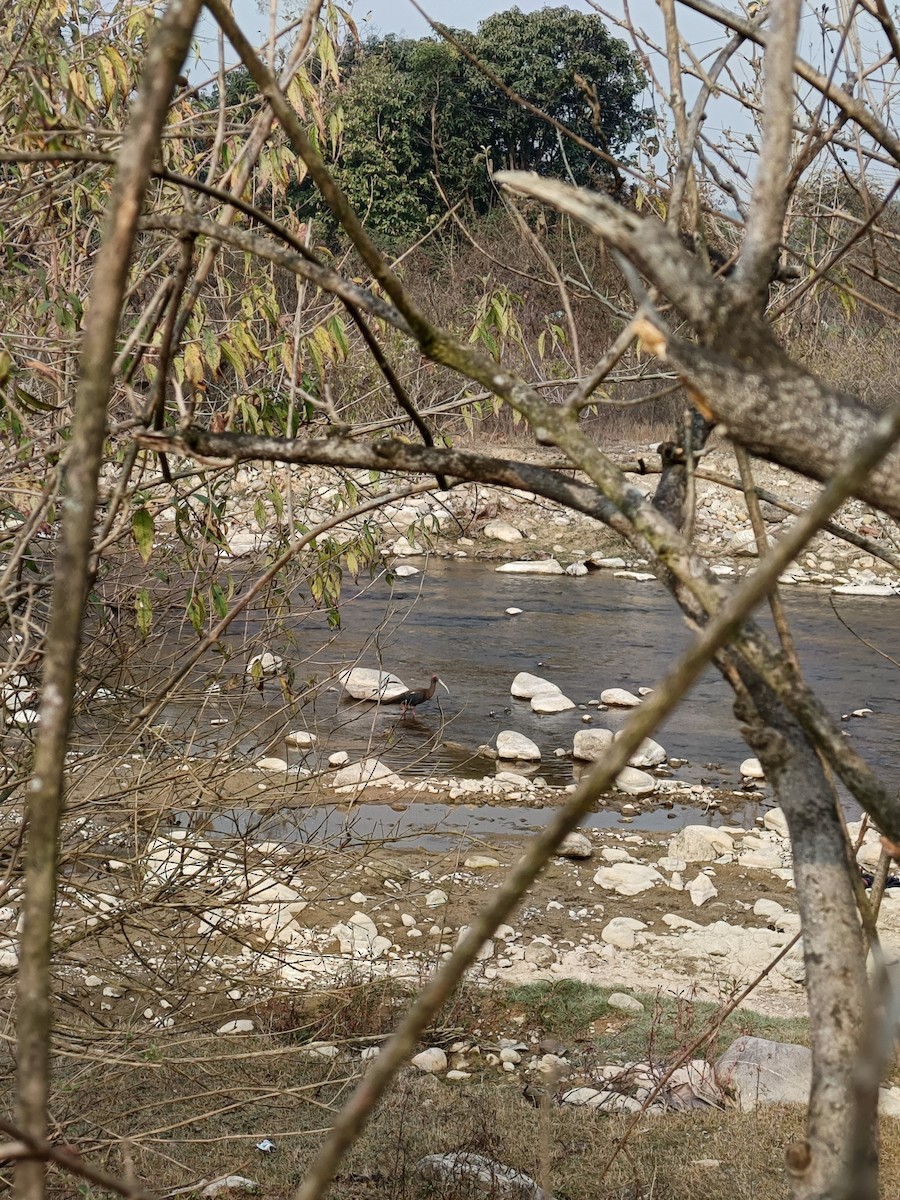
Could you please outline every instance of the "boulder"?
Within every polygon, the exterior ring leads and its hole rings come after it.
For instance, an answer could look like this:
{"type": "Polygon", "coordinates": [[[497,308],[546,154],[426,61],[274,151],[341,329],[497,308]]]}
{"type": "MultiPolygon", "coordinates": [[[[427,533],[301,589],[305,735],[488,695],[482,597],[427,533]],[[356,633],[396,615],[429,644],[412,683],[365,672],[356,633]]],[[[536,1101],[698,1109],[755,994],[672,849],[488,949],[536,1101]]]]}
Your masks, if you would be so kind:
{"type": "Polygon", "coordinates": [[[601,692],[600,698],[602,703],[612,707],[624,707],[628,708],[638,706],[641,702],[640,698],[625,689],[619,688],[610,688],[601,692]]]}
{"type": "Polygon", "coordinates": [[[359,957],[378,959],[393,945],[388,939],[379,935],[374,921],[366,913],[356,912],[345,922],[337,923],[330,932],[339,940],[341,953],[359,957]]]}
{"type": "Polygon", "coordinates": [[[614,992],[607,997],[607,1005],[614,1010],[631,1013],[641,1013],[645,1010],[643,1004],[633,996],[619,992],[614,992]]]}
{"type": "Polygon", "coordinates": [[[246,673],[255,676],[275,676],[284,668],[284,660],[279,656],[267,651],[253,656],[247,661],[246,673]]]}
{"type": "Polygon", "coordinates": [[[299,730],[288,733],[285,737],[285,743],[289,746],[301,749],[308,749],[313,747],[318,740],[316,735],[312,734],[305,730],[299,730]]]}
{"type": "Polygon", "coordinates": [[[740,766],[740,772],[742,777],[746,779],[761,780],[765,779],[765,774],[761,764],[758,758],[753,757],[743,761],[740,766]]]}
{"type": "Polygon", "coordinates": [[[404,682],[391,673],[373,669],[354,667],[342,671],[338,677],[345,690],[353,699],[364,700],[375,700],[381,702],[390,702],[396,700],[409,690],[404,682]]]}
{"type": "Polygon", "coordinates": [[[354,788],[361,785],[378,784],[382,786],[392,786],[401,784],[402,780],[388,767],[376,758],[368,758],[338,770],[328,781],[334,788],[354,788]]]}
{"type": "MultiPolygon", "coordinates": [[[[661,765],[667,761],[668,756],[664,748],[659,743],[647,737],[634,752],[629,759],[629,765],[638,768],[650,768],[661,765]]],[[[621,730],[615,734],[616,740],[623,735],[621,730]]]]}
{"type": "Polygon", "coordinates": [[[519,672],[514,678],[510,690],[512,696],[522,699],[530,699],[538,694],[543,692],[560,690],[556,685],[545,679],[527,672],[519,672]]]}
{"type": "Polygon", "coordinates": [[[789,836],[788,826],[786,817],[780,806],[767,811],[764,816],[763,821],[764,828],[772,831],[785,838],[789,836]]]}
{"type": "Polygon", "coordinates": [[[571,710],[575,708],[575,703],[556,688],[540,692],[532,697],[530,704],[532,711],[539,714],[552,714],[571,710]]]}
{"type": "Polygon", "coordinates": [[[617,948],[628,950],[634,949],[638,942],[638,933],[646,927],[645,923],[632,918],[622,917],[615,917],[601,930],[601,937],[603,941],[617,948]]]}
{"type": "Polygon", "coordinates": [[[411,1060],[411,1064],[419,1070],[428,1073],[441,1073],[447,1071],[448,1061],[445,1051],[438,1047],[430,1047],[416,1054],[411,1060]]]}
{"type": "Polygon", "coordinates": [[[564,574],[563,568],[557,560],[551,559],[532,561],[515,561],[502,564],[494,569],[499,573],[513,573],[537,575],[560,575],[564,574]]]}
{"type": "Polygon", "coordinates": [[[667,851],[670,857],[682,859],[686,862],[699,862],[714,861],[719,855],[733,853],[734,839],[723,830],[703,825],[688,825],[671,838],[668,844],[667,851]]]}
{"type": "Polygon", "coordinates": [[[645,772],[631,767],[625,767],[616,778],[615,783],[616,789],[629,795],[639,797],[652,794],[656,790],[657,780],[645,772]]]}
{"type": "Polygon", "coordinates": [[[538,746],[523,734],[508,730],[504,730],[498,734],[496,743],[498,756],[503,760],[541,761],[541,752],[538,746]]]}
{"type": "Polygon", "coordinates": [[[707,875],[700,873],[686,888],[694,905],[699,907],[718,895],[717,889],[707,875]]]}
{"type": "Polygon", "coordinates": [[[656,884],[664,882],[664,877],[653,867],[642,863],[620,862],[611,866],[599,868],[594,877],[593,882],[607,890],[614,890],[621,895],[636,895],[655,886],[656,884]]]}
{"type": "Polygon", "coordinates": [[[415,1172],[423,1180],[436,1186],[438,1194],[465,1200],[473,1196],[487,1196],[494,1200],[553,1200],[552,1196],[527,1175],[487,1157],[473,1152],[456,1150],[448,1153],[427,1155],[416,1163],[415,1172]]]}
{"type": "Polygon", "coordinates": [[[741,1036],[715,1062],[715,1072],[719,1084],[732,1093],[741,1111],[750,1111],[763,1104],[807,1103],[810,1091],[812,1066],[810,1049],[799,1045],[775,1042],[751,1036],[741,1036]]]}
{"type": "Polygon", "coordinates": [[[565,574],[574,577],[580,577],[588,574],[588,568],[583,562],[575,562],[565,568],[565,574]]]}
{"type": "Polygon", "coordinates": [[[540,968],[545,968],[554,964],[557,960],[557,953],[552,947],[544,942],[535,940],[524,949],[524,961],[540,968]]]}
{"type": "Polygon", "coordinates": [[[591,554],[586,561],[589,565],[598,569],[619,570],[626,568],[627,564],[625,560],[620,557],[605,557],[602,552],[598,551],[591,554]]]}
{"type": "Polygon", "coordinates": [[[421,573],[420,569],[409,564],[402,564],[393,568],[393,574],[399,578],[407,578],[412,577],[421,573]]]}
{"type": "Polygon", "coordinates": [[[573,743],[573,757],[581,761],[598,761],[614,740],[613,731],[599,727],[593,728],[580,730],[575,733],[573,743]]]}
{"type": "Polygon", "coordinates": [[[559,856],[572,859],[589,859],[593,852],[593,846],[589,837],[582,833],[574,831],[566,834],[556,852],[559,856]]]}
{"type": "Polygon", "coordinates": [[[483,531],[485,537],[507,543],[511,543],[523,539],[522,531],[507,522],[500,520],[493,520],[486,524],[483,531]]]}

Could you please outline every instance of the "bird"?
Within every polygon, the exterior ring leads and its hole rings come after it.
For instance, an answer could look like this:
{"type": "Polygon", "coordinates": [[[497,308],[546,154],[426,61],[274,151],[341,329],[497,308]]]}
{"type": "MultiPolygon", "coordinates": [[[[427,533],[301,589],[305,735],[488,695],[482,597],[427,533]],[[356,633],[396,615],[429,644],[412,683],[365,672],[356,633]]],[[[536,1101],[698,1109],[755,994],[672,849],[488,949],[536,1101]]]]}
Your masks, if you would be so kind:
{"type": "Polygon", "coordinates": [[[429,688],[411,689],[397,698],[402,708],[401,717],[404,719],[410,706],[414,708],[432,698],[438,683],[450,694],[450,690],[437,674],[433,674],[429,688]]]}

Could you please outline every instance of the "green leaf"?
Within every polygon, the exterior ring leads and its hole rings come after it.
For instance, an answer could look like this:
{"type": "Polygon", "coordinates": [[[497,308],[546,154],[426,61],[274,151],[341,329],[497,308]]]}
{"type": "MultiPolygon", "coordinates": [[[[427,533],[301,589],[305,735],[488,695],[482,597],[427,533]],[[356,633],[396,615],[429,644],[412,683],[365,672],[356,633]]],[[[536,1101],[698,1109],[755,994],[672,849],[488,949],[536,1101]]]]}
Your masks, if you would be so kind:
{"type": "Polygon", "coordinates": [[[154,542],[154,521],[152,515],[144,506],[134,511],[132,518],[132,534],[142,561],[146,564],[151,556],[154,542]]]}
{"type": "Polygon", "coordinates": [[[193,589],[190,591],[187,607],[187,615],[195,631],[199,637],[202,633],[206,620],[207,611],[205,602],[201,593],[193,589]]]}
{"type": "Polygon", "coordinates": [[[214,610],[220,619],[224,619],[227,614],[228,607],[226,595],[220,584],[214,583],[211,587],[211,598],[214,610]]]}
{"type": "Polygon", "coordinates": [[[135,597],[135,609],[138,629],[143,640],[147,639],[152,623],[152,601],[147,588],[140,588],[135,597]]]}

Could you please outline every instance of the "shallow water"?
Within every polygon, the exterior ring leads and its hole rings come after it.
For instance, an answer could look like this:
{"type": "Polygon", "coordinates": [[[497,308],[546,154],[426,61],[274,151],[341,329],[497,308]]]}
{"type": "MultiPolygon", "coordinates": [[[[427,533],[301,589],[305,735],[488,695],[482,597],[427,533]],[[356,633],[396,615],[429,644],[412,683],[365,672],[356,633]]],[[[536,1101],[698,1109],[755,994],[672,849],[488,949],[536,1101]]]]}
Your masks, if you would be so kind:
{"type": "MultiPolygon", "coordinates": [[[[304,726],[317,734],[324,756],[342,748],[354,759],[372,753],[407,776],[490,775],[495,764],[442,744],[448,741],[472,751],[509,727],[537,741],[545,756],[535,772],[556,785],[573,781],[573,762],[553,756],[555,747],[569,748],[585,713],[593,714],[593,724],[618,729],[627,717],[625,710],[598,712],[587,708],[541,717],[508,693],[515,673],[528,670],[552,681],[581,707],[607,687],[653,686],[691,636],[671,598],[654,583],[636,584],[599,571],[582,578],[499,575],[489,565],[435,560],[418,576],[389,584],[383,579],[344,596],[341,631],[328,633],[323,616],[295,599],[292,611],[278,622],[257,610],[231,631],[222,656],[209,658],[194,674],[187,695],[169,703],[161,715],[173,749],[205,757],[224,752],[245,763],[267,753],[299,761],[302,756],[284,747],[284,733],[304,726]],[[332,677],[349,664],[388,668],[414,688],[438,673],[451,689],[401,720],[398,707],[347,701],[332,677]],[[265,649],[281,655],[295,670],[294,691],[316,680],[292,714],[276,681],[267,679],[261,695],[248,682],[243,669],[250,655],[265,649]],[[503,611],[512,605],[525,610],[512,618],[503,611]]],[[[896,599],[832,597],[826,592],[784,590],[785,602],[807,677],[834,716],[867,706],[874,715],[841,726],[868,760],[890,778],[900,762],[900,692],[897,667],[866,645],[837,619],[831,600],[850,627],[884,653],[900,661],[900,605],[896,599]]],[[[727,786],[739,782],[739,764],[749,754],[732,713],[730,689],[711,668],[656,734],[671,757],[689,760],[677,777],[727,786]]],[[[467,809],[447,809],[440,823],[483,822],[512,831],[521,819],[540,824],[538,812],[479,803],[475,819],[467,809]]],[[[94,705],[80,723],[86,738],[110,737],[129,713],[119,706],[94,705]]],[[[159,651],[167,663],[175,662],[187,641],[175,627],[159,651]]],[[[414,813],[400,822],[401,829],[417,824],[414,813]]],[[[145,667],[162,679],[166,665],[145,667]]],[[[355,810],[359,822],[370,819],[364,806],[355,810]]],[[[392,821],[396,815],[386,807],[378,819],[392,821]]]]}

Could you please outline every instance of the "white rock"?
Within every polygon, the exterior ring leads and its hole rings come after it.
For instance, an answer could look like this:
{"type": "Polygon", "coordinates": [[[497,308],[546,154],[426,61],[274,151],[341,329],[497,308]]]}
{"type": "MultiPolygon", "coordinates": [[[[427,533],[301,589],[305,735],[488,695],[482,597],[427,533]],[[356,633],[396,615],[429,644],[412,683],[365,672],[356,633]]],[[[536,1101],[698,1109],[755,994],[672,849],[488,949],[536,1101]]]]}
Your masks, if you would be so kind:
{"type": "Polygon", "coordinates": [[[84,982],[85,987],[96,988],[101,986],[103,982],[102,978],[96,975],[92,974],[85,977],[84,982]]]}
{"type": "Polygon", "coordinates": [[[598,569],[604,569],[616,571],[626,568],[627,564],[621,557],[605,557],[599,552],[594,552],[586,561],[598,569]]]}
{"type": "Polygon", "coordinates": [[[448,1066],[447,1056],[443,1049],[436,1047],[431,1047],[420,1052],[411,1058],[411,1064],[419,1070],[428,1073],[442,1073],[446,1071],[448,1066]]]}
{"type": "Polygon", "coordinates": [[[247,1033],[254,1031],[254,1022],[249,1019],[237,1019],[225,1023],[216,1030],[216,1033],[220,1035],[229,1035],[247,1033]]]}
{"type": "Polygon", "coordinates": [[[505,563],[495,568],[497,573],[513,573],[537,575],[560,575],[564,574],[563,568],[557,560],[551,559],[532,561],[517,561],[505,563]]]}
{"type": "Polygon", "coordinates": [[[656,790],[657,780],[652,776],[640,770],[630,767],[625,767],[616,778],[615,783],[616,789],[632,796],[639,797],[651,794],[656,790]]]}
{"type": "Polygon", "coordinates": [[[594,876],[594,883],[608,890],[614,890],[621,895],[636,895],[665,881],[659,872],[651,866],[640,863],[620,862],[608,867],[600,867],[594,876]]]}
{"type": "Polygon", "coordinates": [[[563,694],[556,688],[552,690],[543,691],[532,697],[530,704],[532,711],[539,714],[552,714],[571,710],[576,707],[574,702],[563,694]]]}
{"type": "Polygon", "coordinates": [[[299,730],[288,733],[285,737],[286,744],[296,748],[305,749],[313,747],[318,740],[316,735],[312,734],[305,730],[299,730]]]}
{"type": "Polygon", "coordinates": [[[764,829],[768,829],[778,834],[782,837],[788,837],[789,835],[787,820],[783,810],[779,807],[768,810],[765,814],[763,820],[764,829]]]}
{"type": "Polygon", "coordinates": [[[557,851],[558,856],[573,859],[587,859],[591,857],[593,852],[593,846],[591,840],[583,833],[575,831],[566,834],[557,851]]]}
{"type": "Polygon", "coordinates": [[[338,677],[346,692],[354,699],[388,702],[395,700],[409,690],[404,682],[391,673],[367,668],[355,667],[341,671],[338,677]]]}
{"type": "Polygon", "coordinates": [[[864,596],[879,596],[883,597],[897,595],[897,590],[895,586],[888,584],[858,583],[844,584],[836,586],[831,589],[834,594],[864,596]]]}
{"type": "Polygon", "coordinates": [[[448,901],[448,896],[446,892],[440,889],[434,889],[427,894],[425,898],[425,906],[428,908],[437,908],[446,905],[448,901]]]}
{"type": "Polygon", "coordinates": [[[625,993],[615,992],[608,996],[607,1001],[607,1005],[615,1010],[634,1013],[640,1013],[644,1011],[644,1007],[642,1003],[634,997],[625,993]]]}
{"type": "Polygon", "coordinates": [[[782,916],[785,911],[782,905],[775,901],[770,899],[761,897],[756,900],[753,907],[753,914],[767,918],[776,918],[782,916]]]}
{"type": "Polygon", "coordinates": [[[576,562],[565,568],[565,574],[572,577],[580,577],[588,574],[588,568],[584,563],[576,562]]]}
{"type": "Polygon", "coordinates": [[[407,578],[415,576],[421,573],[420,569],[408,564],[401,564],[393,568],[393,574],[399,578],[407,578]]]}
{"type": "MultiPolygon", "coordinates": [[[[476,961],[484,961],[494,955],[494,941],[489,939],[481,944],[476,954],[476,961]]],[[[460,944],[468,933],[470,928],[467,924],[460,927],[456,940],[456,946],[460,944]]]]}
{"type": "Polygon", "coordinates": [[[745,851],[738,855],[737,863],[741,867],[760,870],[774,870],[783,866],[781,856],[772,851],[745,851]]]}
{"type": "Polygon", "coordinates": [[[502,520],[494,520],[487,523],[484,528],[483,532],[486,537],[491,539],[509,543],[515,542],[523,539],[523,534],[521,530],[502,520]]]}
{"type": "Polygon", "coordinates": [[[496,868],[500,867],[501,863],[495,857],[479,854],[475,854],[467,857],[464,861],[463,866],[469,870],[474,870],[496,868]]]}
{"type": "Polygon", "coordinates": [[[581,761],[598,761],[614,740],[613,731],[599,727],[595,727],[590,729],[581,729],[575,733],[573,741],[573,757],[581,761]]]}
{"type": "MultiPolygon", "coordinates": [[[[648,738],[643,740],[639,747],[634,752],[628,760],[630,766],[638,768],[650,768],[661,765],[667,761],[668,755],[664,748],[652,739],[648,738]]],[[[621,730],[614,735],[617,740],[623,734],[621,730]]]]}
{"type": "Polygon", "coordinates": [[[337,771],[329,780],[332,787],[339,788],[378,783],[382,786],[393,786],[403,781],[388,767],[375,758],[367,758],[357,763],[351,764],[337,771]]]}
{"type": "Polygon", "coordinates": [[[748,758],[741,763],[740,768],[741,776],[746,779],[761,780],[765,779],[765,774],[761,764],[758,758],[748,758]]]}
{"type": "Polygon", "coordinates": [[[543,678],[527,672],[519,672],[513,679],[510,689],[511,696],[522,699],[530,699],[541,692],[554,691],[560,692],[558,686],[543,678]]]}
{"type": "Polygon", "coordinates": [[[538,746],[523,734],[508,730],[498,733],[496,746],[498,755],[501,759],[508,760],[537,761],[541,760],[541,752],[538,746]]]}
{"type": "Polygon", "coordinates": [[[601,937],[603,941],[617,948],[628,950],[634,949],[638,942],[638,932],[646,928],[646,924],[633,918],[621,917],[615,917],[601,930],[601,937]]]}
{"type": "Polygon", "coordinates": [[[485,1156],[467,1151],[453,1151],[448,1153],[427,1155],[416,1163],[415,1173],[434,1186],[437,1195],[462,1199],[480,1195],[496,1200],[554,1200],[528,1176],[485,1156]]]}
{"type": "Polygon", "coordinates": [[[265,652],[252,656],[248,661],[245,672],[252,675],[271,676],[276,675],[284,668],[284,661],[281,657],[270,652],[265,652]]]}
{"type": "Polygon", "coordinates": [[[404,927],[409,928],[416,927],[417,923],[415,916],[405,913],[401,914],[401,922],[404,927]]]}
{"type": "Polygon", "coordinates": [[[344,766],[350,762],[349,755],[346,751],[338,751],[328,756],[328,762],[329,766],[336,768],[344,766]]]}
{"type": "Polygon", "coordinates": [[[719,894],[709,877],[701,873],[688,885],[686,889],[694,905],[699,907],[719,894]]]}
{"type": "Polygon", "coordinates": [[[516,1050],[511,1047],[505,1047],[501,1049],[499,1057],[501,1062],[517,1065],[521,1063],[521,1054],[516,1050]]]}
{"type": "Polygon", "coordinates": [[[715,1062],[715,1073],[719,1084],[733,1094],[741,1111],[751,1111],[761,1104],[808,1103],[810,1089],[812,1066],[810,1050],[806,1047],[748,1036],[741,1036],[715,1062]]]}
{"type": "Polygon", "coordinates": [[[216,1180],[204,1187],[200,1195],[208,1200],[219,1196],[224,1192],[233,1190],[249,1192],[255,1192],[260,1188],[256,1181],[237,1175],[230,1175],[220,1179],[216,1180]]]}
{"type": "Polygon", "coordinates": [[[670,856],[682,859],[685,863],[714,861],[719,855],[732,853],[734,846],[733,838],[723,830],[701,825],[687,825],[671,838],[666,849],[670,856]]]}
{"type": "Polygon", "coordinates": [[[276,772],[284,772],[289,769],[289,765],[286,760],[276,757],[264,757],[255,761],[255,766],[261,770],[276,772]]]}
{"type": "Polygon", "coordinates": [[[549,945],[542,941],[536,940],[524,949],[524,961],[530,964],[541,968],[548,967],[555,963],[558,957],[556,951],[549,945]]]}
{"type": "Polygon", "coordinates": [[[600,698],[602,703],[614,707],[625,707],[629,708],[638,706],[641,702],[639,698],[627,690],[619,688],[610,688],[601,692],[600,698]]]}
{"type": "Polygon", "coordinates": [[[374,921],[364,912],[356,912],[345,922],[340,922],[332,928],[331,933],[339,939],[341,953],[368,959],[379,959],[392,945],[391,940],[379,935],[374,921]]]}
{"type": "Polygon", "coordinates": [[[734,533],[726,544],[723,551],[726,555],[753,556],[757,555],[757,549],[755,535],[752,528],[745,528],[734,533]]]}
{"type": "Polygon", "coordinates": [[[507,615],[518,615],[522,614],[523,610],[517,607],[511,606],[504,610],[507,615]]]}

